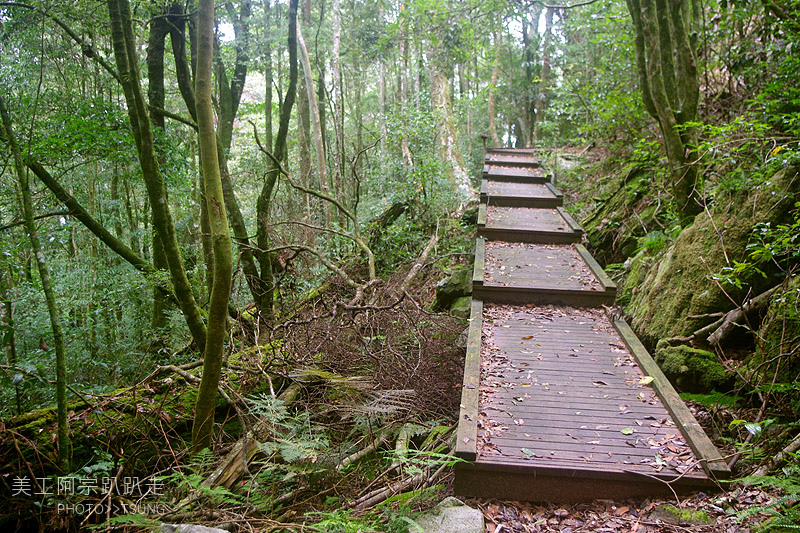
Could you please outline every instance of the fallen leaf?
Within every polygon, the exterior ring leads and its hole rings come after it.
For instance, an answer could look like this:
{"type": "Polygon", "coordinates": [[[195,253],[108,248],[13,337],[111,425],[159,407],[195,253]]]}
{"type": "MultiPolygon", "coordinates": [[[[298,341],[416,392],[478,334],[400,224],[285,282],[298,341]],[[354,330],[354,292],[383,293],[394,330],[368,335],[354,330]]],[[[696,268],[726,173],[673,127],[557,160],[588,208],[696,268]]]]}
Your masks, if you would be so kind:
{"type": "Polygon", "coordinates": [[[654,381],[654,378],[651,376],[645,376],[639,380],[639,384],[642,385],[648,385],[654,381]]]}
{"type": "Polygon", "coordinates": [[[629,428],[624,428],[619,431],[624,435],[632,435],[634,432],[633,428],[627,427],[629,428]]]}

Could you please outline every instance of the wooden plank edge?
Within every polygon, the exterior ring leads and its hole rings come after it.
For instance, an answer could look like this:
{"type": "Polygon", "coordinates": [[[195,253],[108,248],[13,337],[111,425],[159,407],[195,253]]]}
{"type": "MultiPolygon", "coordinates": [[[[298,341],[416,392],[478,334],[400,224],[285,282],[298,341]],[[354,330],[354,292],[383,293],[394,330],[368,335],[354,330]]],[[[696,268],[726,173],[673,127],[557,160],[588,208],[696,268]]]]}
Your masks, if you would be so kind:
{"type": "Polygon", "coordinates": [[[607,291],[593,291],[574,289],[561,289],[548,287],[526,286],[505,286],[478,284],[473,280],[474,290],[474,296],[488,302],[515,305],[546,305],[550,304],[559,305],[566,305],[572,307],[596,307],[600,305],[613,305],[615,296],[607,291]]]}
{"type": "Polygon", "coordinates": [[[574,220],[572,216],[563,209],[563,207],[556,207],[558,211],[575,233],[583,234],[583,228],[574,220]]]}
{"type": "Polygon", "coordinates": [[[731,475],[730,469],[714,445],[691,413],[670,382],[660,369],[655,361],[635,334],[626,321],[620,319],[614,321],[615,328],[622,338],[645,375],[653,378],[652,385],[664,405],[671,415],[680,430],[708,475],[716,479],[728,479],[731,475]]]}
{"type": "Polygon", "coordinates": [[[581,234],[570,232],[564,232],[540,230],[523,230],[511,228],[499,228],[483,226],[479,225],[478,230],[479,235],[490,241],[503,241],[520,243],[539,244],[574,244],[580,242],[581,234]]]}
{"type": "Polygon", "coordinates": [[[615,465],[606,465],[610,468],[587,468],[584,463],[576,462],[574,466],[558,465],[547,465],[540,463],[523,464],[519,462],[509,463],[486,462],[481,459],[469,464],[460,464],[456,467],[469,471],[476,471],[498,473],[512,473],[569,478],[581,478],[597,480],[621,480],[647,482],[648,480],[660,483],[669,482],[677,485],[683,482],[687,485],[698,487],[706,487],[715,483],[706,476],[685,476],[675,473],[654,472],[650,475],[632,470],[628,470],[615,465]]]}
{"type": "Polygon", "coordinates": [[[485,269],[485,239],[479,235],[476,239],[473,272],[473,286],[482,286],[484,281],[485,269]]]}
{"type": "Polygon", "coordinates": [[[546,187],[558,198],[563,198],[563,193],[555,187],[552,183],[552,182],[549,181],[545,183],[546,187]]]}
{"type": "Polygon", "coordinates": [[[480,194],[481,200],[488,196],[488,180],[484,177],[481,181],[480,194]]]}
{"type": "Polygon", "coordinates": [[[487,208],[486,203],[481,203],[479,206],[478,216],[477,221],[477,225],[479,229],[486,226],[487,218],[487,208]]]}
{"type": "Polygon", "coordinates": [[[480,367],[483,304],[481,300],[472,299],[466,354],[464,366],[464,372],[455,451],[455,456],[468,461],[475,461],[477,457],[477,433],[480,367]]]}
{"type": "Polygon", "coordinates": [[[612,292],[616,295],[617,287],[615,283],[607,274],[585,247],[581,244],[576,244],[576,249],[600,283],[601,283],[606,291],[612,292]]]}

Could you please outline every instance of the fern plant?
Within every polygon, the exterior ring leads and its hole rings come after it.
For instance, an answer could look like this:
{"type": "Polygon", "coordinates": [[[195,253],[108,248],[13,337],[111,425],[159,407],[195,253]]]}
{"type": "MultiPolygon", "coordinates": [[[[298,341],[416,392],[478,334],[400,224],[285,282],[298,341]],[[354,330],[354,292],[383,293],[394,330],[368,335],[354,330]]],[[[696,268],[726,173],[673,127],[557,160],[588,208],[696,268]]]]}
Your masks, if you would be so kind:
{"type": "MultiPolygon", "coordinates": [[[[800,530],[800,479],[800,467],[793,462],[780,470],[780,474],[758,477],[752,476],[738,480],[748,485],[782,490],[784,495],[767,504],[753,507],[737,513],[737,519],[741,521],[758,514],[766,514],[771,516],[758,530],[759,532],[793,530],[800,530]]],[[[797,460],[797,455],[793,454],[793,461],[797,460]]]]}

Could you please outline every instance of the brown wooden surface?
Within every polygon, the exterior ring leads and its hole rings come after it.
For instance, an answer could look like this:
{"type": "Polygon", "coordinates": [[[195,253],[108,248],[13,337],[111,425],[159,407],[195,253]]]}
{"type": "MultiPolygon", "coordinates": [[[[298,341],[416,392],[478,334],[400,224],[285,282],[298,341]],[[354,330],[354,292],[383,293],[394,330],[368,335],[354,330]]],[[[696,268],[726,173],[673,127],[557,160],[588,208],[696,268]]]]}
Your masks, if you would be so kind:
{"type": "Polygon", "coordinates": [[[478,406],[478,395],[480,375],[481,327],[481,320],[483,305],[480,300],[473,300],[471,304],[471,314],[466,351],[459,421],[457,429],[457,439],[455,451],[456,456],[469,461],[474,461],[476,457],[478,406]]]}
{"type": "Polygon", "coordinates": [[[563,205],[563,197],[550,183],[532,183],[500,181],[483,179],[481,186],[481,201],[488,202],[492,205],[514,207],[554,207],[563,205]]]}
{"type": "Polygon", "coordinates": [[[485,175],[490,178],[497,179],[519,179],[542,183],[549,180],[546,173],[541,167],[533,168],[518,167],[490,164],[485,167],[485,175]]]}
{"type": "Polygon", "coordinates": [[[511,465],[548,468],[570,468],[589,471],[627,473],[633,476],[653,475],[678,477],[683,472],[683,479],[708,480],[693,452],[654,390],[640,383],[643,376],[629,350],[602,310],[593,309],[486,305],[484,310],[478,431],[478,464],[511,465]],[[658,464],[657,454],[665,464],[658,464]]]}
{"type": "Polygon", "coordinates": [[[715,487],[713,478],[726,478],[730,473],[720,455],[624,320],[612,323],[598,305],[613,302],[616,286],[584,247],[578,243],[583,230],[562,207],[522,207],[512,202],[542,199],[561,196],[539,169],[494,164],[507,159],[532,157],[532,151],[489,150],[482,184],[473,276],[474,289],[456,454],[470,462],[456,465],[454,488],[457,495],[538,501],[577,502],[603,497],[641,498],[715,487]],[[568,304],[574,307],[558,307],[544,304],[568,304]]]}
{"type": "Polygon", "coordinates": [[[501,207],[489,205],[487,209],[487,227],[523,230],[555,231],[572,232],[572,229],[564,218],[555,208],[525,208],[501,207]]]}
{"type": "Polygon", "coordinates": [[[614,324],[621,337],[631,351],[640,368],[654,378],[653,386],[659,396],[682,431],[707,473],[718,479],[728,479],[731,475],[730,468],[681,399],[670,382],[624,320],[618,320],[614,324]]]}
{"type": "Polygon", "coordinates": [[[490,164],[498,164],[512,166],[537,167],[540,166],[540,161],[531,154],[529,153],[489,152],[486,156],[486,162],[490,164]]]}

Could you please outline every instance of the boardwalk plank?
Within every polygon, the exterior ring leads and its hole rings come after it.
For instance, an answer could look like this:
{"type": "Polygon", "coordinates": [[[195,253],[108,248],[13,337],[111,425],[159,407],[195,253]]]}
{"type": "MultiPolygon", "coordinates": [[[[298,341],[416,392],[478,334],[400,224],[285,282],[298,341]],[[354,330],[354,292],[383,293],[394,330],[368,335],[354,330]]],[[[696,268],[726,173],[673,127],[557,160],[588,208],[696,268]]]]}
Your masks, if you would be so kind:
{"type": "Polygon", "coordinates": [[[489,149],[482,183],[473,278],[474,292],[455,454],[469,462],[456,464],[454,490],[459,495],[569,502],[585,501],[599,496],[620,498],[647,497],[713,486],[713,478],[726,478],[730,473],[718,452],[629,327],[622,321],[611,322],[599,305],[613,302],[617,287],[579,241],[583,230],[562,207],[528,207],[562,199],[541,168],[530,164],[534,159],[532,150],[489,149]]]}

